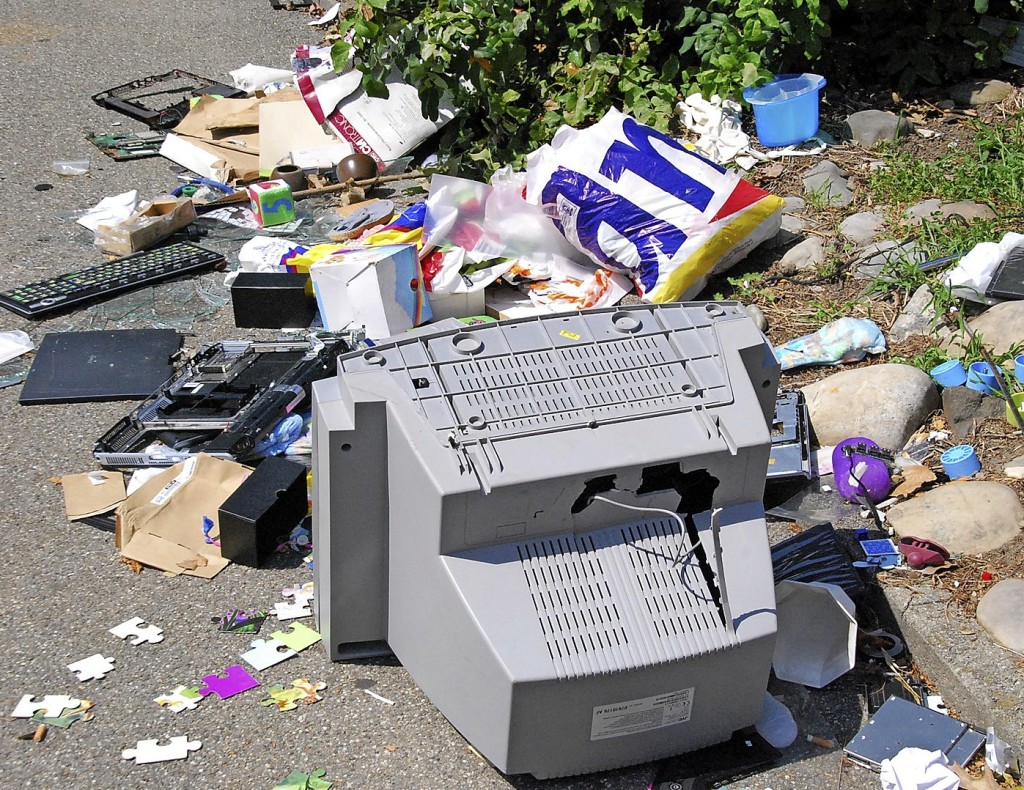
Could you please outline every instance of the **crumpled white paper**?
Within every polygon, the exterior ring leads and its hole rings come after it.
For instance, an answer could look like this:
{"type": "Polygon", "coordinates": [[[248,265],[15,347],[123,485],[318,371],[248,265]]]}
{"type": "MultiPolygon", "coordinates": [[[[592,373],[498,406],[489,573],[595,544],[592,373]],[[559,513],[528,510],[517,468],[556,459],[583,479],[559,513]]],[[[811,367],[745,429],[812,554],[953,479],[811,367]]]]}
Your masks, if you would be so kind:
{"type": "Polygon", "coordinates": [[[104,198],[97,204],[85,212],[76,222],[95,233],[99,225],[104,224],[117,225],[128,219],[136,210],[139,205],[138,191],[134,189],[121,194],[104,198]]]}
{"type": "Polygon", "coordinates": [[[229,72],[235,88],[251,93],[273,83],[286,82],[291,83],[294,76],[291,70],[266,67],[249,63],[244,66],[229,72]]]}
{"type": "Polygon", "coordinates": [[[724,164],[736,158],[738,154],[748,151],[750,142],[749,136],[741,130],[741,106],[735,101],[722,98],[716,94],[707,100],[698,92],[687,97],[676,105],[676,111],[687,130],[700,136],[694,147],[702,155],[720,164],[724,164]]]}
{"type": "Polygon", "coordinates": [[[883,790],[957,790],[960,786],[959,777],[948,768],[948,758],[940,751],[929,751],[912,747],[901,750],[893,759],[882,760],[880,778],[883,790]]]}

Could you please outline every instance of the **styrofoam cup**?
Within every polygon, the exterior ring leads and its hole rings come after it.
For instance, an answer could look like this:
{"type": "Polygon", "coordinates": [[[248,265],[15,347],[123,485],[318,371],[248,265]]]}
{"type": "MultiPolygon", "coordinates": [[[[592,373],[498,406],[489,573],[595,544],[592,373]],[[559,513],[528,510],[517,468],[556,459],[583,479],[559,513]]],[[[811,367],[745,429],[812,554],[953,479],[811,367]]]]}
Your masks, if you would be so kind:
{"type": "Polygon", "coordinates": [[[981,464],[973,447],[969,445],[957,445],[947,450],[940,456],[940,460],[948,477],[952,480],[971,476],[981,470],[981,464]]]}
{"type": "Polygon", "coordinates": [[[948,387],[963,386],[967,380],[967,373],[962,363],[957,359],[948,360],[931,369],[930,374],[937,384],[943,387],[948,387]]]}

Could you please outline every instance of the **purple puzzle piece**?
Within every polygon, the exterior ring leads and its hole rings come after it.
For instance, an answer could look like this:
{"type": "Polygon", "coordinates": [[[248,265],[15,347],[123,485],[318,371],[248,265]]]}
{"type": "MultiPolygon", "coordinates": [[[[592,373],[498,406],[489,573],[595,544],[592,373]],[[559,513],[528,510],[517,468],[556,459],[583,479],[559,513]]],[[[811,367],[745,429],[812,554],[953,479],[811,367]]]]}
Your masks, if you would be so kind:
{"type": "Polygon", "coordinates": [[[233,665],[226,668],[221,675],[213,674],[201,678],[205,685],[199,689],[199,694],[205,696],[211,693],[216,693],[222,700],[260,685],[259,681],[252,676],[240,665],[233,665]]]}

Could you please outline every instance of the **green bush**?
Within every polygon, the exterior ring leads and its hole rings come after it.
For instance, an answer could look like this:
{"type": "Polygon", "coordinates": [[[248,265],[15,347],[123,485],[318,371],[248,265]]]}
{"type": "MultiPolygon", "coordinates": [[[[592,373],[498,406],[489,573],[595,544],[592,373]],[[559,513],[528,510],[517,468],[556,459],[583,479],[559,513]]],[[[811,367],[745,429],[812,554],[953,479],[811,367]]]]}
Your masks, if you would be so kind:
{"type": "MultiPolygon", "coordinates": [[[[443,133],[442,148],[449,155],[466,155],[461,168],[485,172],[505,162],[521,163],[523,155],[549,139],[559,124],[586,125],[598,119],[611,106],[619,106],[645,124],[667,131],[678,99],[694,91],[738,97],[743,87],[768,80],[772,73],[807,70],[817,63],[831,64],[839,70],[856,66],[901,78],[941,78],[945,73],[992,60],[991,40],[973,28],[976,0],[712,0],[692,5],[664,0],[527,0],[517,7],[485,0],[356,0],[356,6],[341,20],[333,54],[339,68],[352,57],[369,95],[386,96],[385,80],[394,68],[408,83],[418,86],[427,117],[436,118],[440,102],[450,100],[460,111],[443,133]],[[982,48],[974,50],[962,44],[965,36],[982,48]],[[832,23],[843,35],[833,38],[832,23]]],[[[1016,6],[1023,0],[999,0],[1016,6]]]]}

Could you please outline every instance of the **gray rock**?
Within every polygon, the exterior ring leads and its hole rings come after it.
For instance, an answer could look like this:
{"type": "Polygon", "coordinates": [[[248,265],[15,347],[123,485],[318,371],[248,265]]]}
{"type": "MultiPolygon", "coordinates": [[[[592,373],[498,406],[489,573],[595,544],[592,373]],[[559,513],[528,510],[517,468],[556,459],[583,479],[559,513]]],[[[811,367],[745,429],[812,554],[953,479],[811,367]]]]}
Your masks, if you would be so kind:
{"type": "Polygon", "coordinates": [[[793,266],[795,271],[817,268],[824,260],[824,246],[822,240],[816,236],[812,236],[797,244],[787,251],[781,260],[781,264],[786,267],[793,266]]]}
{"type": "Polygon", "coordinates": [[[797,196],[786,196],[784,199],[783,214],[798,214],[803,212],[806,208],[806,202],[804,198],[797,196]]]}
{"type": "Polygon", "coordinates": [[[820,445],[833,445],[854,436],[871,438],[884,448],[899,450],[938,405],[939,399],[936,386],[929,375],[914,367],[898,364],[881,364],[838,372],[803,389],[813,430],[820,445]]]}
{"type": "Polygon", "coordinates": [[[762,332],[766,331],[768,326],[768,322],[761,309],[754,305],[743,305],[746,311],[750,317],[762,332]]]}
{"type": "Polygon", "coordinates": [[[890,342],[901,342],[913,335],[934,335],[933,326],[935,314],[930,304],[933,298],[932,293],[927,285],[922,285],[915,292],[889,330],[887,336],[890,342]]]}
{"type": "Polygon", "coordinates": [[[996,214],[990,206],[973,201],[959,201],[955,202],[942,204],[938,211],[940,218],[947,218],[951,216],[959,216],[970,222],[978,219],[991,220],[996,218],[996,214]]]}
{"type": "Polygon", "coordinates": [[[873,242],[878,235],[884,224],[884,219],[879,215],[873,212],[858,212],[846,218],[839,226],[839,232],[842,236],[858,246],[864,246],[873,242]]]}
{"type": "Polygon", "coordinates": [[[912,241],[901,244],[891,240],[886,240],[869,246],[863,251],[862,262],[857,264],[853,272],[853,276],[858,279],[873,279],[880,276],[885,277],[885,269],[903,265],[918,264],[924,262],[926,256],[925,252],[912,241]]]}
{"type": "Polygon", "coordinates": [[[1024,454],[1013,459],[1007,463],[1004,469],[1004,473],[1008,477],[1015,479],[1024,479],[1024,454]]]}
{"type": "Polygon", "coordinates": [[[994,305],[978,316],[969,321],[971,328],[975,333],[983,336],[985,346],[996,356],[1007,353],[1011,347],[1024,341],[1024,300],[1011,300],[994,305]]]}
{"type": "Polygon", "coordinates": [[[822,201],[831,205],[844,206],[852,202],[853,195],[846,178],[846,173],[834,163],[828,160],[824,160],[808,170],[803,178],[804,190],[805,195],[812,194],[819,196],[822,201]]]}
{"type": "Polygon", "coordinates": [[[852,114],[846,118],[846,126],[853,142],[866,148],[871,148],[880,141],[887,140],[894,140],[913,132],[914,126],[908,119],[897,115],[889,111],[875,110],[864,110],[852,114]]]}
{"type": "Polygon", "coordinates": [[[936,198],[932,198],[920,202],[908,208],[904,213],[904,223],[911,226],[919,226],[923,219],[933,219],[939,212],[942,205],[942,201],[936,198]]]}
{"type": "Polygon", "coordinates": [[[781,218],[781,223],[780,230],[788,233],[794,236],[798,236],[802,234],[805,226],[804,220],[797,216],[790,214],[783,214],[781,218]]]}
{"type": "Polygon", "coordinates": [[[947,483],[894,506],[888,510],[887,522],[901,537],[910,535],[938,542],[952,553],[977,554],[997,549],[1016,537],[1024,517],[1024,507],[1013,489],[997,481],[969,481],[947,483]]]}
{"type": "Polygon", "coordinates": [[[960,106],[977,106],[1000,102],[1012,93],[1014,89],[1012,85],[1004,81],[992,79],[980,79],[961,83],[950,88],[950,98],[960,106]]]}
{"type": "Polygon", "coordinates": [[[977,620],[995,641],[1018,653],[1024,652],[1024,619],[1020,616],[1024,608],[1024,579],[1004,579],[996,584],[985,593],[978,605],[976,613],[977,620]]]}
{"type": "Polygon", "coordinates": [[[954,436],[960,441],[970,435],[977,425],[987,419],[1000,418],[1004,415],[1005,403],[1000,399],[963,386],[944,388],[941,395],[941,401],[944,418],[954,436]]]}

